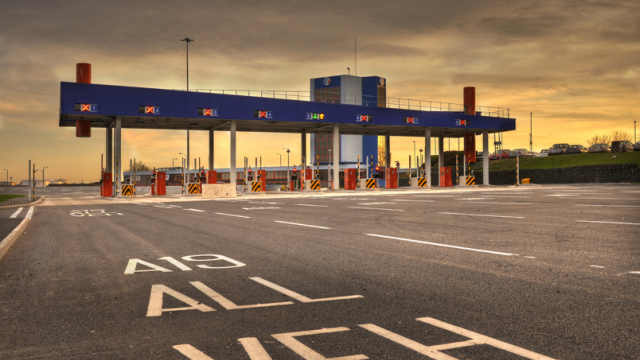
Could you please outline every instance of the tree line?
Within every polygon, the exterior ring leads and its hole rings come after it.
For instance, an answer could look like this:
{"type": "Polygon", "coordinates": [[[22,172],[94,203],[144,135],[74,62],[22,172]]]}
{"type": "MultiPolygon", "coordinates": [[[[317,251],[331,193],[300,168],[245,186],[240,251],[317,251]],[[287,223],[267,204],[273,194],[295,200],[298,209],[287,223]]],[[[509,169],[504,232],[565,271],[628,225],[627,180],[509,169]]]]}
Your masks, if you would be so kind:
{"type": "Polygon", "coordinates": [[[617,130],[612,132],[612,133],[608,135],[603,133],[604,134],[597,134],[587,140],[587,144],[590,146],[594,144],[601,144],[599,143],[609,144],[614,141],[628,141],[633,142],[633,136],[627,131],[623,131],[617,130]]]}

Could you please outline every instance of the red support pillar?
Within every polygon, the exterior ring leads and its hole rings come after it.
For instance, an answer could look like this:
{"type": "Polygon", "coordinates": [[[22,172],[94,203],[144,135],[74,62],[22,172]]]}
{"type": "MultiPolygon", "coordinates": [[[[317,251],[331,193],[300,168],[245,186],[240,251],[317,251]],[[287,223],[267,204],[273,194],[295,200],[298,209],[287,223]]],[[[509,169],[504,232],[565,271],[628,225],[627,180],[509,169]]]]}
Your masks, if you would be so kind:
{"type": "MultiPolygon", "coordinates": [[[[76,83],[84,83],[91,84],[91,64],[85,63],[77,63],[76,66],[76,83]]],[[[76,137],[91,137],[91,121],[80,120],[76,120],[76,137]]]]}

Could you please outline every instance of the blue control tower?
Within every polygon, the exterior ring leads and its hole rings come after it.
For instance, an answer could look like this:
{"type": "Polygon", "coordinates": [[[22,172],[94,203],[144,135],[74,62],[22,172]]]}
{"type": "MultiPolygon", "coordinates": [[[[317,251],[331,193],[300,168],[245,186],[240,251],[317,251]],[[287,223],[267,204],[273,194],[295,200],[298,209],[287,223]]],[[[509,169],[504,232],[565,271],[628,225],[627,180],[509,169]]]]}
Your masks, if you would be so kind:
{"type": "MultiPolygon", "coordinates": [[[[311,79],[310,84],[311,101],[339,104],[349,104],[374,107],[386,107],[386,79],[376,76],[362,77],[347,75],[341,75],[311,79]]],[[[365,157],[369,157],[369,164],[374,167],[378,162],[378,156],[379,146],[382,146],[384,154],[384,137],[380,143],[377,135],[340,135],[340,163],[356,163],[359,157],[361,163],[365,163],[365,157]]],[[[322,165],[331,162],[329,151],[332,147],[332,134],[311,134],[310,143],[311,157],[314,162],[319,161],[322,165]]]]}

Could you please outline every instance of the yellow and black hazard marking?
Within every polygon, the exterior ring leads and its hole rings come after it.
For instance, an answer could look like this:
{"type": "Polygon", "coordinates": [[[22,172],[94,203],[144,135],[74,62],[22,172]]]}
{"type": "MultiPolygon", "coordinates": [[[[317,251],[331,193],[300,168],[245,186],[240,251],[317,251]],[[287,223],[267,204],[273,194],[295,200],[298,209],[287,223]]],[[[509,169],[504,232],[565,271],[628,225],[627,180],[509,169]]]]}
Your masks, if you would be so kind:
{"type": "Polygon", "coordinates": [[[310,190],[320,190],[321,188],[320,180],[311,180],[310,190]]]}
{"type": "Polygon", "coordinates": [[[122,192],[122,196],[134,196],[134,190],[133,185],[123,185],[122,192]]]}
{"type": "Polygon", "coordinates": [[[367,179],[366,182],[366,187],[367,189],[376,188],[376,179],[367,179]]]}
{"type": "Polygon", "coordinates": [[[474,185],[475,185],[475,176],[467,176],[466,183],[467,186],[474,185]]]}
{"type": "Polygon", "coordinates": [[[199,194],[201,193],[200,188],[200,184],[195,183],[191,183],[189,184],[188,193],[191,194],[199,194]]]}
{"type": "Polygon", "coordinates": [[[418,187],[427,187],[427,179],[425,178],[418,178],[418,187]]]}
{"type": "Polygon", "coordinates": [[[258,192],[262,191],[261,188],[262,183],[257,181],[254,181],[252,184],[251,192],[258,192]]]}

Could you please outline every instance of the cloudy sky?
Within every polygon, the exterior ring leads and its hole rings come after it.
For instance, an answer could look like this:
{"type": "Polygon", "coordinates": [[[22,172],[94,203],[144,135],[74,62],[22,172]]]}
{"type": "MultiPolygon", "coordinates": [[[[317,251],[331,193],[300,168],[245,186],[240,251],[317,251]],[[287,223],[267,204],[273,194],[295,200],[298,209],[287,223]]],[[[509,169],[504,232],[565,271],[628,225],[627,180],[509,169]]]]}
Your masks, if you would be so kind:
{"type": "MultiPolygon", "coordinates": [[[[61,81],[75,81],[75,63],[92,63],[94,83],[175,89],[185,89],[185,43],[179,40],[187,36],[196,40],[190,45],[190,86],[199,89],[268,89],[309,91],[309,78],[345,74],[347,66],[354,70],[354,36],[358,37],[358,75],[386,77],[389,97],[461,103],[463,86],[476,86],[477,104],[509,108],[517,121],[517,131],[505,133],[505,148],[529,147],[529,113],[534,113],[533,145],[535,152],[556,142],[581,143],[594,134],[622,130],[633,133],[633,122],[640,113],[640,1],[562,1],[476,0],[324,1],[284,0],[275,1],[131,0],[108,1],[10,0],[0,2],[0,169],[8,168],[13,181],[27,178],[28,159],[39,167],[48,166],[46,177],[88,182],[98,180],[105,136],[103,129],[94,129],[92,138],[75,138],[75,128],[58,128],[59,88],[61,81]]],[[[167,166],[186,149],[185,132],[125,130],[123,134],[123,159],[137,158],[152,166],[167,166]]],[[[290,147],[292,159],[300,159],[300,135],[271,135],[242,133],[238,135],[238,166],[243,156],[262,156],[264,165],[278,165],[282,147],[290,147]]],[[[413,140],[420,146],[422,138],[392,138],[392,156],[406,166],[408,154],[413,154],[413,140]]],[[[228,167],[228,133],[216,133],[216,167],[228,167]]],[[[192,132],[191,153],[207,161],[207,133],[192,132]]]]}

